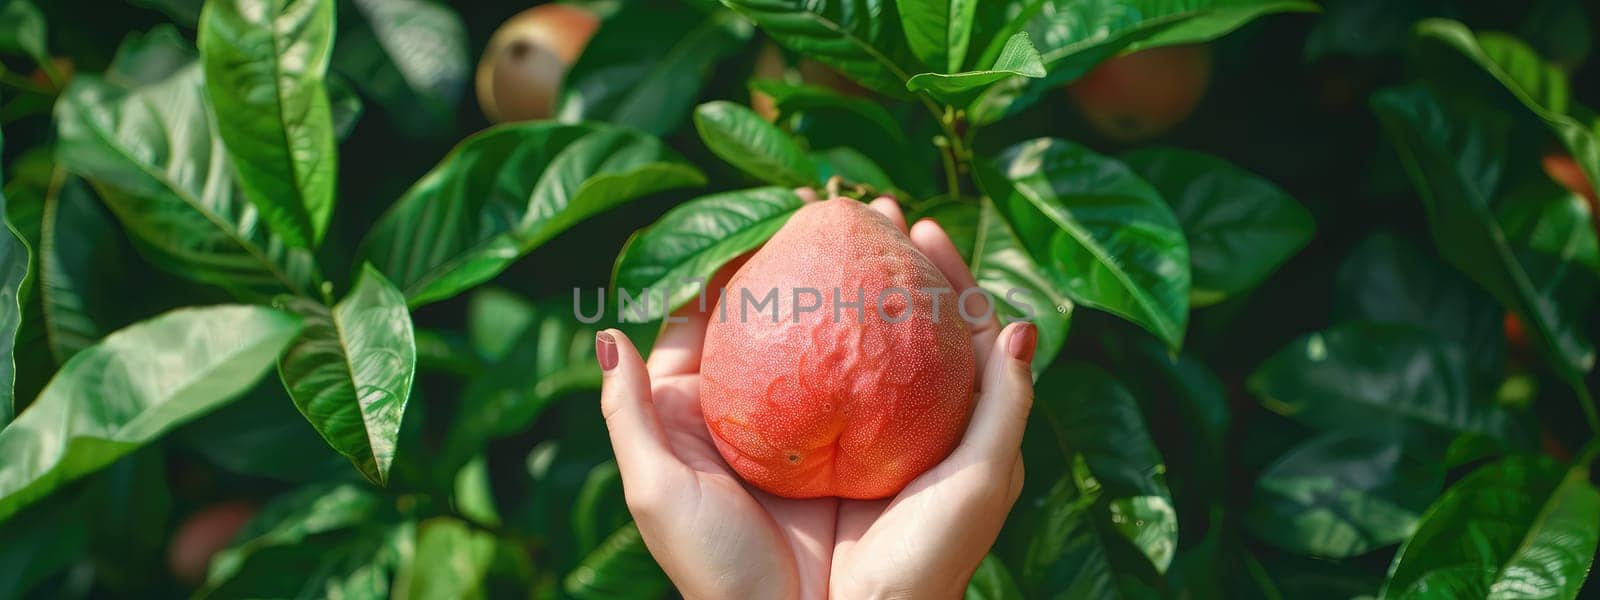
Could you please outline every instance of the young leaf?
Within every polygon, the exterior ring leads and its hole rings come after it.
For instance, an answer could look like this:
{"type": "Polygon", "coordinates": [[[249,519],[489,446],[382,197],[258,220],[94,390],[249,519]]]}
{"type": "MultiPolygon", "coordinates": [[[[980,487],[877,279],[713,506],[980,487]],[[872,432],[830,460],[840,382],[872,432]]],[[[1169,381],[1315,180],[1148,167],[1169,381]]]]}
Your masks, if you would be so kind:
{"type": "Polygon", "coordinates": [[[208,96],[218,114],[217,129],[226,146],[243,192],[278,236],[291,246],[316,247],[325,234],[335,201],[337,160],[332,111],[325,82],[333,45],[335,0],[216,0],[206,3],[201,18],[198,37],[208,96]]]}
{"type": "Polygon", "coordinates": [[[502,125],[465,140],[416,184],[374,225],[357,253],[399,287],[413,307],[447,299],[493,277],[518,259],[584,219],[630,201],[659,191],[704,183],[703,175],[654,138],[626,129],[599,124],[571,125],[543,122],[502,125]]]}
{"type": "Polygon", "coordinates": [[[888,16],[893,4],[885,0],[848,0],[830,3],[820,3],[803,0],[722,0],[724,4],[748,18],[780,44],[836,69],[867,88],[895,97],[905,96],[905,84],[915,62],[897,20],[888,16]]]}
{"type": "Polygon", "coordinates": [[[1600,493],[1589,480],[1589,468],[1582,464],[1565,467],[1545,457],[1516,456],[1478,469],[1448,489],[1423,515],[1415,533],[1399,548],[1379,598],[1419,598],[1463,595],[1497,597],[1576,598],[1593,561],[1600,532],[1600,493]]]}
{"type": "Polygon", "coordinates": [[[952,73],[959,71],[964,64],[972,31],[974,14],[980,0],[901,0],[896,5],[909,47],[924,64],[937,72],[952,73]]]}
{"type": "Polygon", "coordinates": [[[385,109],[391,121],[403,134],[413,137],[443,136],[453,130],[457,106],[472,72],[465,24],[454,9],[432,0],[352,0],[355,11],[342,11],[338,20],[340,25],[332,63],[333,68],[385,109]]]}
{"type": "Polygon", "coordinates": [[[704,15],[675,5],[635,4],[605,20],[562,81],[558,118],[564,122],[601,121],[633,127],[654,135],[665,135],[676,130],[690,111],[701,89],[715,70],[717,63],[743,48],[754,32],[748,21],[723,8],[704,15]]]}
{"type": "MultiPolygon", "coordinates": [[[[31,266],[30,249],[9,221],[6,197],[0,192],[0,430],[15,416],[15,403],[16,363],[14,354],[17,338],[22,322],[23,289],[28,282],[31,266]]],[[[3,148],[4,138],[0,135],[0,148],[3,148]]]]}
{"type": "Polygon", "coordinates": [[[1443,487],[1444,465],[1436,461],[1421,459],[1406,452],[1403,443],[1382,431],[1348,430],[1324,433],[1292,449],[1260,473],[1250,507],[1243,517],[1246,526],[1255,536],[1292,553],[1343,559],[1402,541],[1413,531],[1421,512],[1443,487]]]}
{"type": "Polygon", "coordinates": [[[402,598],[466,598],[483,593],[483,581],[494,557],[497,541],[492,534],[472,527],[461,521],[450,517],[437,517],[419,524],[414,554],[400,566],[395,583],[395,596],[402,598]]]}
{"type": "Polygon", "coordinates": [[[157,266],[194,281],[221,286],[247,299],[261,299],[283,292],[311,294],[320,279],[311,253],[291,247],[268,231],[257,210],[240,196],[205,98],[200,66],[193,63],[154,83],[128,87],[89,75],[76,76],[56,105],[58,157],[68,170],[89,180],[141,251],[157,266]]]}
{"type": "MultiPolygon", "coordinates": [[[[612,288],[640,296],[648,294],[665,300],[649,304],[648,320],[656,320],[696,298],[719,268],[735,258],[757,248],[773,235],[802,204],[800,198],[786,188],[759,188],[706,196],[683,204],[669,211],[655,223],[631,236],[620,253],[613,273],[612,288]]],[[[707,295],[707,300],[714,303],[714,295],[707,295]]]]}
{"type": "Polygon", "coordinates": [[[226,402],[250,386],[301,327],[299,320],[281,311],[251,306],[219,306],[177,310],[119,331],[69,360],[33,404],[0,433],[0,456],[31,458],[0,464],[0,521],[71,481],[95,471],[157,439],[168,430],[226,402]]]}
{"type": "Polygon", "coordinates": [[[973,94],[994,83],[1009,77],[1018,77],[1034,79],[1045,77],[1046,70],[1038,52],[1032,44],[1026,32],[1019,32],[1010,39],[992,66],[984,70],[945,74],[935,73],[921,73],[907,80],[906,89],[913,92],[926,90],[950,104],[961,104],[973,94]]]}
{"type": "Polygon", "coordinates": [[[609,536],[596,550],[587,555],[579,565],[564,578],[563,588],[568,596],[577,600],[586,600],[606,598],[649,598],[659,596],[671,588],[671,584],[645,546],[636,526],[630,523],[609,536]]]}
{"type": "Polygon", "coordinates": [[[1192,272],[1191,305],[1209,305],[1258,285],[1313,238],[1315,226],[1310,214],[1281,188],[1218,157],[1174,148],[1149,148],[1126,153],[1120,158],[1161,193],[1180,221],[1189,245],[1192,272]]]}
{"type": "Polygon", "coordinates": [[[1269,410],[1323,429],[1372,427],[1375,423],[1410,422],[1452,433],[1475,433],[1501,440],[1514,440],[1517,432],[1511,416],[1470,385],[1467,358],[1460,347],[1446,342],[1431,332],[1414,326],[1354,321],[1302,337],[1268,359],[1249,379],[1249,387],[1269,410]]]}
{"type": "Polygon", "coordinates": [[[1570,267],[1553,259],[1540,259],[1511,247],[1489,207],[1500,162],[1494,152],[1503,152],[1504,131],[1493,128],[1494,123],[1454,114],[1422,87],[1389,89],[1376,94],[1371,102],[1382,126],[1396,149],[1427,209],[1430,228],[1442,255],[1521,317],[1565,381],[1581,383],[1582,375],[1595,366],[1595,348],[1577,326],[1582,305],[1567,298],[1575,285],[1587,285],[1576,265],[1570,267]]]}
{"type": "Polygon", "coordinates": [[[799,145],[786,133],[764,120],[752,110],[728,101],[715,101],[697,106],[694,116],[695,125],[706,145],[716,155],[752,177],[777,185],[791,187],[810,186],[818,183],[817,169],[799,145]]]}
{"type": "Polygon", "coordinates": [[[316,301],[298,297],[287,300],[284,306],[302,316],[308,325],[279,359],[279,372],[296,406],[334,449],[351,460],[368,481],[385,486],[415,374],[416,353],[412,322],[403,295],[368,265],[348,296],[331,309],[316,301]]]}
{"type": "Polygon", "coordinates": [[[1064,140],[1041,138],[1013,145],[992,161],[979,161],[978,179],[1031,258],[1065,286],[1057,288],[1078,303],[1114,313],[1145,328],[1174,348],[1181,346],[1187,321],[1190,280],[1188,247],[1177,220],[1158,192],[1119,162],[1064,140]]]}

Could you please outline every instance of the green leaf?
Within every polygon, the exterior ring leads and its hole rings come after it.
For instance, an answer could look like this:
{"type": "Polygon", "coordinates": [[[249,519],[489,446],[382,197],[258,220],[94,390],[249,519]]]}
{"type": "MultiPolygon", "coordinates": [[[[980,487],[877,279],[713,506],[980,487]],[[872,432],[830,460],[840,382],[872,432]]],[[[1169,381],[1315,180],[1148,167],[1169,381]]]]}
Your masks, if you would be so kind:
{"type": "Polygon", "coordinates": [[[1290,552],[1333,558],[1347,558],[1402,541],[1411,534],[1423,509],[1443,489],[1443,464],[1407,453],[1401,441],[1382,431],[1348,430],[1323,433],[1289,450],[1259,475],[1249,510],[1243,516],[1245,526],[1259,538],[1290,552]]]}
{"type": "Polygon", "coordinates": [[[896,5],[908,46],[924,65],[943,73],[953,73],[959,71],[965,62],[973,25],[974,14],[979,4],[979,0],[900,0],[896,5]]]}
{"type": "Polygon", "coordinates": [[[846,190],[855,185],[865,185],[870,193],[895,195],[896,186],[889,176],[875,161],[853,148],[841,146],[818,152],[809,153],[809,157],[819,170],[818,181],[825,182],[835,175],[840,176],[846,190]]]}
{"type": "Polygon", "coordinates": [[[205,585],[196,594],[197,598],[328,597],[374,598],[387,597],[391,573],[410,552],[416,536],[413,524],[394,524],[398,517],[383,498],[353,484],[323,484],[295,490],[270,502],[234,537],[232,545],[213,556],[205,585]]]}
{"type": "Polygon", "coordinates": [[[94,343],[121,324],[124,300],[119,296],[130,286],[135,285],[120,254],[124,251],[120,232],[98,204],[82,179],[63,175],[59,187],[46,197],[42,218],[38,288],[49,349],[58,365],[94,343]]]}
{"type": "Polygon", "coordinates": [[[1287,260],[1310,242],[1316,228],[1310,214],[1278,186],[1215,156],[1173,148],[1149,148],[1126,153],[1120,158],[1161,193],[1164,200],[1172,207],[1188,241],[1192,272],[1191,305],[1199,306],[1214,303],[1256,287],[1287,260]]]}
{"type": "Polygon", "coordinates": [[[672,209],[656,222],[632,235],[619,254],[613,273],[612,287],[639,297],[661,297],[664,302],[648,304],[647,320],[655,320],[698,297],[711,277],[728,262],[759,247],[777,231],[803,203],[790,189],[770,187],[715,194],[689,201],[672,209]]]}
{"type": "Polygon", "coordinates": [[[484,455],[479,455],[470,461],[457,472],[454,483],[453,506],[460,514],[473,522],[486,527],[497,528],[502,526],[503,521],[496,506],[488,461],[484,455]]]}
{"type": "Polygon", "coordinates": [[[1079,476],[1079,488],[1093,485],[1095,499],[1103,501],[1091,513],[1104,514],[1105,526],[1135,546],[1158,572],[1164,572],[1171,562],[1178,541],[1177,518],[1165,480],[1165,464],[1148,433],[1135,399],[1125,387],[1099,368],[1083,363],[1063,362],[1048,369],[1038,378],[1036,400],[1069,461],[1081,460],[1088,472],[1079,476]]]}
{"type": "Polygon", "coordinates": [[[658,598],[672,588],[670,582],[650,554],[635,526],[630,523],[609,536],[597,549],[587,555],[579,565],[564,578],[563,588],[568,596],[578,600],[609,598],[658,598]]]}
{"type": "Polygon", "coordinates": [[[383,108],[396,128],[411,137],[439,137],[453,133],[456,109],[471,75],[466,26],[455,10],[432,0],[353,0],[354,11],[341,11],[332,67],[383,108]]]}
{"type": "Polygon", "coordinates": [[[1004,564],[992,554],[985,556],[970,580],[964,595],[964,600],[1022,600],[1023,596],[1014,578],[1004,564]]]}
{"type": "Polygon", "coordinates": [[[333,46],[334,0],[216,0],[206,3],[201,19],[198,37],[208,96],[220,117],[217,121],[218,132],[227,148],[244,195],[257,208],[274,232],[288,244],[299,247],[315,247],[322,241],[334,207],[338,158],[326,78],[333,46]]]}
{"type": "Polygon", "coordinates": [[[48,63],[50,56],[46,43],[46,23],[43,13],[29,0],[0,0],[0,53],[20,53],[28,55],[41,65],[48,63]]]}
{"type": "Polygon", "coordinates": [[[627,202],[659,191],[704,183],[702,175],[656,139],[633,131],[600,124],[571,125],[542,122],[502,125],[466,139],[416,184],[375,224],[362,243],[358,256],[374,265],[403,291],[412,307],[446,299],[494,277],[516,260],[584,219],[627,202]]]}
{"type": "Polygon", "coordinates": [[[623,483],[615,460],[602,463],[590,471],[579,489],[574,503],[572,515],[572,527],[579,552],[586,555],[598,548],[605,534],[615,531],[629,522],[630,516],[624,501],[623,483]]]}
{"type": "Polygon", "coordinates": [[[904,96],[906,82],[915,62],[897,20],[888,16],[894,5],[884,0],[845,0],[829,3],[820,3],[803,0],[722,0],[724,4],[748,18],[781,45],[832,67],[868,89],[895,97],[904,96]]]}
{"type": "Polygon", "coordinates": [[[1575,382],[1595,365],[1595,348],[1575,324],[1583,311],[1579,303],[1565,301],[1573,283],[1588,283],[1570,278],[1579,268],[1536,258],[1511,247],[1490,209],[1494,177],[1500,165],[1497,152],[1504,152],[1504,131],[1495,129],[1493,124],[1455,114],[1421,88],[1403,88],[1381,91],[1373,97],[1372,105],[1428,210],[1430,229],[1442,255],[1521,317],[1535,335],[1542,350],[1552,358],[1564,381],[1575,382]]]}
{"type": "Polygon", "coordinates": [[[283,306],[302,316],[308,325],[279,359],[279,372],[297,407],[334,450],[347,457],[370,482],[385,486],[415,374],[416,352],[412,322],[402,294],[368,265],[348,296],[331,309],[316,301],[300,297],[287,299],[283,306]]]}
{"type": "Polygon", "coordinates": [[[0,595],[10,598],[30,597],[28,592],[48,577],[68,568],[86,553],[89,541],[89,521],[85,520],[80,502],[54,502],[37,505],[0,525],[0,564],[5,564],[7,568],[0,572],[0,595]]]}
{"type": "Polygon", "coordinates": [[[121,330],[69,360],[33,404],[0,433],[0,455],[30,458],[0,465],[0,521],[71,481],[100,469],[161,436],[168,430],[222,404],[249,387],[302,326],[296,318],[276,310],[242,306],[181,309],[121,330]]]}
{"type": "MultiPolygon", "coordinates": [[[[1102,489],[1091,479],[1075,481],[1070,474],[1056,482],[1043,502],[1044,518],[1038,525],[1024,556],[1022,580],[1027,597],[1056,599],[1103,598],[1107,599],[1157,597],[1142,585],[1145,578],[1126,559],[1126,549],[1097,512],[1105,509],[1099,501],[1102,489]]],[[[1080,458],[1077,470],[1082,470],[1080,458]]]]}
{"type": "MultiPolygon", "coordinates": [[[[0,192],[0,429],[4,428],[13,418],[16,413],[15,391],[16,377],[16,362],[14,354],[18,334],[23,321],[22,308],[25,301],[24,290],[29,282],[31,263],[30,250],[22,235],[12,225],[8,216],[9,209],[5,195],[0,192]]],[[[4,137],[0,134],[0,149],[4,144],[4,137]]]]}
{"type": "Polygon", "coordinates": [[[327,444],[297,409],[278,378],[265,378],[251,390],[232,402],[177,429],[172,437],[212,465],[233,473],[278,481],[295,482],[324,481],[349,477],[350,461],[327,448],[327,444]],[[261,452],[262,448],[272,448],[273,452],[261,452]]]}
{"type": "MultiPolygon", "coordinates": [[[[896,148],[908,148],[910,144],[903,127],[882,104],[869,99],[845,95],[828,88],[811,85],[797,85],[769,79],[757,79],[749,81],[752,90],[772,97],[780,113],[786,115],[825,110],[839,110],[856,116],[876,129],[869,135],[889,140],[896,148]]],[[[867,135],[856,131],[855,135],[867,135]]]]}
{"type": "Polygon", "coordinates": [[[750,109],[728,101],[715,101],[697,106],[694,116],[695,125],[706,145],[716,155],[752,177],[780,186],[796,187],[814,185],[818,180],[817,169],[802,149],[789,135],[763,119],[750,109]]]}
{"type": "Polygon", "coordinates": [[[1581,464],[1565,468],[1545,457],[1518,456],[1485,466],[1457,482],[1426,510],[1416,532],[1396,553],[1380,598],[1501,597],[1576,598],[1593,561],[1600,532],[1600,493],[1589,480],[1589,469],[1581,464]]]}
{"type": "Polygon", "coordinates": [[[492,534],[474,528],[459,520],[447,517],[437,517],[424,522],[419,526],[414,553],[397,574],[394,593],[397,598],[468,598],[484,592],[482,586],[494,555],[497,541],[492,534]]]}
{"type": "Polygon", "coordinates": [[[170,24],[162,24],[143,32],[131,32],[117,48],[115,56],[103,76],[109,82],[130,88],[157,84],[185,70],[199,58],[196,48],[178,29],[170,24]]]}
{"type": "Polygon", "coordinates": [[[144,255],[157,266],[191,280],[223,287],[246,299],[261,299],[280,292],[311,293],[319,279],[313,257],[306,251],[290,247],[267,230],[258,211],[239,194],[220,138],[216,135],[210,109],[206,103],[200,66],[192,63],[158,82],[131,88],[89,75],[76,76],[57,103],[58,160],[71,172],[88,179],[144,255]]]}
{"type": "Polygon", "coordinates": [[[935,73],[923,73],[914,76],[907,81],[907,90],[914,92],[925,90],[950,104],[960,104],[974,94],[992,84],[1009,77],[1040,78],[1046,76],[1046,70],[1038,52],[1033,46],[1026,32],[1020,32],[1012,36],[992,66],[984,70],[945,74],[935,73]]]}
{"type": "Polygon", "coordinates": [[[968,106],[969,116],[975,125],[987,124],[1022,111],[1054,89],[1087,73],[1097,64],[1120,53],[1165,46],[1205,42],[1220,37],[1257,18],[1275,13],[1319,11],[1318,4],[1305,0],[1201,0],[1178,2],[1146,0],[1044,0],[1028,5],[1027,20],[1015,19],[994,37],[977,64],[989,64],[1002,53],[1004,41],[1019,30],[1029,33],[1049,74],[1041,79],[1012,77],[989,88],[968,106]]]}
{"type": "Polygon", "coordinates": [[[204,0],[131,0],[132,4],[158,10],[164,13],[175,22],[188,26],[193,26],[198,23],[203,7],[204,0]]]}
{"type": "Polygon", "coordinates": [[[969,264],[980,287],[988,291],[997,301],[997,313],[1005,320],[1021,319],[1033,322],[1037,329],[1038,338],[1032,365],[1035,372],[1040,372],[1053,362],[1056,355],[1065,343],[1075,303],[1061,292],[1065,283],[1055,272],[1044,269],[1029,255],[1016,233],[988,199],[983,199],[973,220],[933,217],[948,229],[953,223],[976,221],[977,225],[971,246],[969,264]]]}
{"type": "Polygon", "coordinates": [[[645,4],[634,5],[605,20],[562,80],[558,118],[564,122],[601,121],[633,127],[654,135],[665,135],[677,129],[689,113],[701,90],[720,62],[744,48],[754,31],[749,22],[729,11],[720,9],[707,14],[685,10],[675,5],[645,4]]]}
{"type": "Polygon", "coordinates": [[[1052,272],[1057,281],[1066,284],[1058,289],[1078,303],[1116,314],[1149,330],[1175,349],[1181,345],[1188,316],[1189,250],[1177,220],[1157,191],[1122,164],[1069,141],[1041,138],[1010,146],[995,160],[978,163],[978,179],[1029,254],[1042,268],[1052,272]]]}
{"type": "Polygon", "coordinates": [[[1326,429],[1370,427],[1381,422],[1410,422],[1452,433],[1475,433],[1502,440],[1515,438],[1515,426],[1509,415],[1471,385],[1465,353],[1459,346],[1445,342],[1432,332],[1408,325],[1353,321],[1302,337],[1269,358],[1249,379],[1249,386],[1267,409],[1314,427],[1326,429]]]}
{"type": "Polygon", "coordinates": [[[1508,193],[1496,213],[1496,219],[1513,247],[1524,248],[1548,255],[1562,261],[1574,261],[1600,273],[1600,235],[1597,231],[1591,206],[1586,198],[1547,181],[1542,181],[1537,184],[1518,188],[1508,193]]]}

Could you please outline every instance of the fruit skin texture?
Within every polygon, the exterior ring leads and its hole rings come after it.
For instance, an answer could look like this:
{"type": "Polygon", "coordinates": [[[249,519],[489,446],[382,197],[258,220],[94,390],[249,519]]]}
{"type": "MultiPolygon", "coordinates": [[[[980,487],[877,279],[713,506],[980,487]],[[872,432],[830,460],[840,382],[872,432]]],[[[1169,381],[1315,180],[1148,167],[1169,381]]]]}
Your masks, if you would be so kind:
{"type": "Polygon", "coordinates": [[[210,561],[215,554],[229,546],[234,536],[256,513],[255,506],[245,502],[228,502],[210,506],[192,515],[181,524],[169,542],[167,555],[168,565],[175,578],[188,585],[196,585],[204,580],[210,561]]]}
{"type": "Polygon", "coordinates": [[[524,11],[507,20],[492,36],[476,72],[476,88],[481,108],[490,122],[504,122],[543,119],[553,116],[562,80],[570,67],[578,58],[599,26],[599,17],[585,9],[567,4],[545,4],[524,11]]]}
{"type": "MultiPolygon", "coordinates": [[[[701,362],[701,408],[716,447],[732,468],[748,482],[768,492],[789,498],[839,497],[865,500],[888,497],[948,455],[964,432],[971,413],[976,370],[970,328],[957,309],[956,291],[937,295],[918,292],[923,288],[952,288],[946,277],[885,217],[855,200],[837,198],[805,206],[733,276],[710,319],[701,362]],[[909,318],[893,324],[880,315],[879,294],[893,287],[911,291],[909,318]],[[771,304],[758,309],[742,300],[744,289],[757,301],[776,288],[777,322],[773,322],[771,304]],[[841,305],[839,321],[833,320],[835,288],[844,304],[865,298],[865,322],[857,322],[861,310],[841,305]],[[818,310],[796,314],[796,305],[818,305],[818,310]],[[820,299],[796,288],[818,290],[820,299]]],[[[907,296],[898,292],[885,295],[880,310],[895,321],[907,316],[907,296]]]]}
{"type": "Polygon", "coordinates": [[[1212,69],[1211,49],[1207,44],[1153,48],[1110,59],[1067,87],[1067,92],[1085,119],[1098,133],[1111,140],[1126,143],[1149,139],[1165,132],[1188,117],[1203,97],[1209,82],[1212,69]]]}

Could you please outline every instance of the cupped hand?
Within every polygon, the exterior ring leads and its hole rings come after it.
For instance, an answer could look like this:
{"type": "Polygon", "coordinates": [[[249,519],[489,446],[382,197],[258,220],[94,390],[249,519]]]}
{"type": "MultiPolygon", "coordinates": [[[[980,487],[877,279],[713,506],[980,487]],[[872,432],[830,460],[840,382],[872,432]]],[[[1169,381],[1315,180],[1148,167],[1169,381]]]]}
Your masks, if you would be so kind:
{"type": "MultiPolygon", "coordinates": [[[[972,327],[979,368],[979,397],[968,431],[953,453],[890,500],[782,499],[745,485],[718,454],[700,411],[698,371],[709,311],[692,304],[677,312],[658,340],[647,364],[622,332],[607,330],[597,336],[596,351],[605,374],[601,405],[622,476],[627,504],[651,553],[686,598],[792,598],[958,597],[996,536],[1022,485],[1020,438],[1031,405],[1032,385],[1028,365],[1036,338],[1032,326],[1019,322],[1002,331],[992,315],[972,327]]],[[[909,231],[913,244],[933,261],[959,291],[976,283],[946,234],[932,221],[922,221],[909,231]]],[[[895,201],[882,197],[871,204],[903,230],[906,223],[895,201]]],[[[990,313],[981,295],[970,299],[967,314],[990,313]]],[[[715,290],[737,267],[726,266],[707,286],[715,290]]]]}

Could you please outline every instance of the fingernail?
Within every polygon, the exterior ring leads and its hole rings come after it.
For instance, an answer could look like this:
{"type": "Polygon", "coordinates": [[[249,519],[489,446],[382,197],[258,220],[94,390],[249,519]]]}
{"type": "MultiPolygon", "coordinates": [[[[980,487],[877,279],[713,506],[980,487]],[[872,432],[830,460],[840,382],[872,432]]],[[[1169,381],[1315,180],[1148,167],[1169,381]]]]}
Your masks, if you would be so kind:
{"type": "Polygon", "coordinates": [[[596,357],[603,371],[610,371],[618,365],[618,353],[616,340],[609,332],[601,331],[596,334],[595,345],[596,357]]]}
{"type": "Polygon", "coordinates": [[[1008,354],[1020,361],[1031,364],[1035,352],[1037,337],[1037,331],[1034,324],[1023,322],[1010,337],[1008,343],[1008,354]]]}

